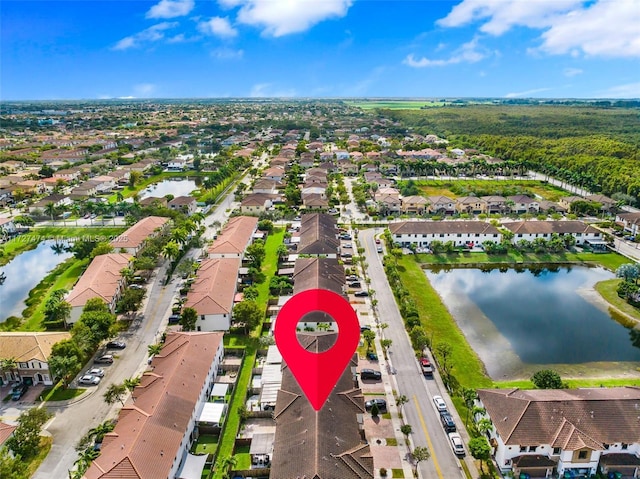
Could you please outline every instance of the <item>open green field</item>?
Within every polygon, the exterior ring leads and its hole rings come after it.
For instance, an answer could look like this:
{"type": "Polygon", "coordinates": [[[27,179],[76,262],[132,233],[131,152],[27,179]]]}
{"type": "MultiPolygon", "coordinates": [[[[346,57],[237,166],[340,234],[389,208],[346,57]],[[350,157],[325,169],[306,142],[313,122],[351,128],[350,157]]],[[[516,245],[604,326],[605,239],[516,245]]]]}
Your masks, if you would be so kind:
{"type": "Polygon", "coordinates": [[[485,264],[504,264],[512,266],[543,264],[580,264],[599,265],[611,271],[615,271],[621,265],[629,262],[629,259],[615,252],[607,253],[575,252],[553,253],[540,254],[532,253],[524,253],[511,249],[506,255],[494,254],[490,255],[483,252],[458,252],[450,254],[416,254],[416,261],[426,265],[440,265],[444,266],[471,265],[480,267],[485,264]]]}
{"type": "Polygon", "coordinates": [[[435,101],[425,100],[421,101],[413,100],[372,100],[370,101],[362,100],[360,101],[345,101],[345,104],[366,110],[370,110],[378,108],[383,109],[420,109],[423,107],[431,107],[442,106],[446,103],[439,101],[435,101]]]}
{"type": "Polygon", "coordinates": [[[425,180],[417,181],[416,184],[423,196],[434,196],[443,195],[455,199],[459,197],[472,195],[477,196],[486,196],[490,195],[507,196],[511,196],[517,194],[526,194],[532,197],[536,195],[546,200],[557,202],[560,198],[571,195],[567,191],[553,185],[539,181],[531,180],[478,180],[425,180]]]}

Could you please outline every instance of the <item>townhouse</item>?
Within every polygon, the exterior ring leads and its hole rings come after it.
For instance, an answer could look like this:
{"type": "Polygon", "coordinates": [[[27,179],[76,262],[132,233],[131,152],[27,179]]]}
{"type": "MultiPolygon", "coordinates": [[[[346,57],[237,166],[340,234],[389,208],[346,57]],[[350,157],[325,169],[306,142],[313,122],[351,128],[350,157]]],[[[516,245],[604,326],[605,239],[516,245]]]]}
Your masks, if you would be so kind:
{"type": "Polygon", "coordinates": [[[640,231],[640,213],[618,213],[616,216],[616,223],[622,226],[624,231],[636,237],[640,231]]]}
{"type": "Polygon", "coordinates": [[[196,281],[191,285],[184,307],[193,308],[199,314],[195,326],[197,331],[226,331],[230,330],[235,295],[237,290],[237,280],[241,262],[239,257],[204,259],[198,268],[196,281]]]}
{"type": "Polygon", "coordinates": [[[564,220],[562,221],[523,221],[503,223],[503,227],[514,233],[514,237],[512,241],[515,244],[522,240],[532,241],[537,238],[550,239],[553,234],[557,234],[561,237],[567,235],[574,236],[576,245],[582,245],[586,243],[596,244],[603,242],[603,233],[599,230],[581,221],[564,220]]]}
{"type": "Polygon", "coordinates": [[[115,251],[128,253],[132,255],[137,255],[143,248],[147,241],[165,232],[169,227],[169,218],[153,216],[149,216],[140,220],[116,238],[109,243],[115,251]]]}
{"type": "Polygon", "coordinates": [[[604,474],[615,471],[627,477],[638,477],[640,465],[640,421],[637,410],[640,399],[640,389],[636,387],[617,387],[555,390],[478,389],[478,405],[484,409],[493,427],[487,434],[497,466],[503,473],[512,472],[518,477],[523,473],[534,477],[581,477],[593,475],[600,468],[604,474]]]}
{"type": "Polygon", "coordinates": [[[173,210],[182,212],[188,216],[193,215],[196,211],[197,206],[196,199],[190,196],[179,196],[174,198],[168,202],[168,207],[173,210]]]}
{"type": "Polygon", "coordinates": [[[121,272],[124,268],[128,268],[133,258],[129,253],[112,253],[96,256],[74,286],[71,291],[65,299],[72,307],[68,323],[72,324],[78,321],[88,300],[96,297],[102,299],[114,314],[117,302],[120,298],[122,292],[126,286],[126,281],[121,272]]]}
{"type": "Polygon", "coordinates": [[[488,223],[477,221],[406,221],[389,224],[389,228],[394,242],[403,247],[408,247],[413,244],[418,247],[429,247],[432,241],[444,242],[453,241],[456,246],[471,246],[480,245],[486,241],[500,242],[503,234],[495,227],[488,223]]]}
{"type": "Polygon", "coordinates": [[[54,344],[60,341],[70,339],[71,335],[67,332],[0,332],[0,350],[4,359],[13,359],[15,363],[15,368],[0,369],[0,385],[9,384],[15,382],[23,382],[28,385],[35,385],[40,384],[53,385],[54,378],[49,369],[48,361],[54,344]]]}
{"type": "Polygon", "coordinates": [[[196,463],[202,469],[207,456],[195,456],[189,452],[198,435],[197,421],[211,393],[224,353],[222,333],[187,332],[169,332],[160,353],[154,356],[149,369],[142,375],[140,383],[132,392],[133,403],[126,404],[121,410],[114,430],[104,436],[100,453],[84,474],[84,479],[98,479],[116,477],[127,477],[139,479],[151,479],[184,477],[181,471],[189,469],[196,463]]]}
{"type": "MultiPolygon", "coordinates": [[[[354,373],[358,363],[357,354],[355,354],[340,377],[324,405],[319,411],[315,411],[300,388],[288,367],[283,362],[281,387],[278,392],[276,404],[273,414],[276,426],[270,477],[281,479],[315,478],[374,479],[373,458],[370,448],[359,425],[359,418],[365,413],[364,397],[354,373]]],[[[330,348],[335,343],[336,333],[312,334],[298,334],[300,345],[312,353],[317,354],[330,348]]]]}
{"type": "Polygon", "coordinates": [[[323,256],[336,259],[340,243],[337,237],[336,219],[329,215],[316,213],[302,215],[301,219],[300,234],[300,241],[297,246],[297,254],[301,255],[318,256],[323,256]]]}
{"type": "Polygon", "coordinates": [[[261,193],[253,193],[245,196],[241,202],[240,207],[241,214],[256,215],[258,216],[266,212],[273,204],[273,195],[261,193]]]}
{"type": "Polygon", "coordinates": [[[516,195],[507,197],[507,199],[510,211],[517,214],[532,213],[534,214],[538,212],[540,208],[539,202],[526,195],[516,195]]]}
{"type": "Polygon", "coordinates": [[[401,199],[401,208],[403,213],[412,213],[420,215],[424,214],[428,209],[430,203],[427,199],[421,196],[415,195],[403,197],[401,199]]]}
{"type": "Polygon", "coordinates": [[[215,241],[208,249],[208,258],[243,258],[246,249],[251,243],[257,230],[258,218],[251,216],[239,216],[230,218],[215,241]]]}

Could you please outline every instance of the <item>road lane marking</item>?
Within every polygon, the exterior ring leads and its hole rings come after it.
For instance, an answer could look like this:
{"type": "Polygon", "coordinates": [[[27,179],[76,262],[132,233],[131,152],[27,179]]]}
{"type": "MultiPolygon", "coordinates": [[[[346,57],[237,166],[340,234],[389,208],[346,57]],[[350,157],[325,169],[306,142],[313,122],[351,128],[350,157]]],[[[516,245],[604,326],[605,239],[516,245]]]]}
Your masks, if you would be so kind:
{"type": "Polygon", "coordinates": [[[422,428],[423,428],[431,454],[431,458],[433,461],[437,474],[440,479],[444,479],[434,450],[432,442],[427,430],[426,424],[416,396],[414,394],[413,398],[422,428]]]}

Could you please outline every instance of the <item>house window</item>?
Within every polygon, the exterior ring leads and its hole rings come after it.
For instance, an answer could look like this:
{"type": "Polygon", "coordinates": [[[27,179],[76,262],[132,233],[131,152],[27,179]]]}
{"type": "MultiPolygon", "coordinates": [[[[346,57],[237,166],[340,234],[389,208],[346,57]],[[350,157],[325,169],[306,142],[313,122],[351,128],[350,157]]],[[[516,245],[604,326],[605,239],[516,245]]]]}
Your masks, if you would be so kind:
{"type": "Polygon", "coordinates": [[[498,234],[493,234],[493,237],[498,237],[498,234]]]}
{"type": "Polygon", "coordinates": [[[606,444],[603,444],[604,449],[607,450],[610,448],[610,445],[605,443],[606,444]]]}
{"type": "Polygon", "coordinates": [[[526,452],[527,448],[526,446],[520,446],[520,452],[526,452]]]}
{"type": "Polygon", "coordinates": [[[579,451],[578,455],[578,459],[583,460],[588,458],[588,451],[586,451],[582,450],[584,451],[579,451]]]}
{"type": "Polygon", "coordinates": [[[201,320],[205,320],[205,315],[201,315],[201,320]]]}
{"type": "Polygon", "coordinates": [[[28,369],[29,367],[28,363],[24,363],[22,362],[17,364],[20,366],[18,367],[24,369],[28,369]]]}
{"type": "Polygon", "coordinates": [[[439,237],[445,237],[445,234],[439,234],[439,237]]]}
{"type": "Polygon", "coordinates": [[[554,447],[553,450],[553,455],[559,455],[561,450],[560,447],[554,447]]]}
{"type": "Polygon", "coordinates": [[[476,233],[475,236],[476,237],[480,237],[480,234],[476,233]]]}
{"type": "Polygon", "coordinates": [[[518,234],[517,237],[522,237],[523,235],[522,234],[518,234]]]}
{"type": "Polygon", "coordinates": [[[627,450],[628,448],[628,444],[626,443],[622,443],[621,445],[621,449],[623,450],[627,450]]]}
{"type": "Polygon", "coordinates": [[[462,236],[462,234],[458,234],[455,236],[460,237],[462,236]]]}

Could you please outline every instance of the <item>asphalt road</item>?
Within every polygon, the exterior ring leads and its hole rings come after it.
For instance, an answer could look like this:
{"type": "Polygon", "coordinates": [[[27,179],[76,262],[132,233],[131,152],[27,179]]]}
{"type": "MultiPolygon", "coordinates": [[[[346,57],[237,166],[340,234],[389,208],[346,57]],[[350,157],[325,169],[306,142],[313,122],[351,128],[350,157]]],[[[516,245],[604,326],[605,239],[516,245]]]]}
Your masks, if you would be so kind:
{"type": "MultiPolygon", "coordinates": [[[[377,253],[374,235],[382,232],[382,228],[361,230],[359,238],[368,262],[368,275],[371,280],[370,286],[375,292],[375,296],[378,301],[377,308],[380,321],[389,325],[384,331],[384,338],[393,340],[390,350],[390,360],[396,373],[394,377],[398,394],[406,396],[410,401],[403,406],[405,421],[412,426],[411,440],[414,446],[427,446],[431,454],[430,460],[419,464],[419,471],[422,478],[452,479],[465,476],[459,460],[453,453],[432,400],[433,395],[441,395],[447,403],[448,409],[452,414],[465,443],[469,442],[461,420],[458,416],[436,372],[434,379],[425,379],[421,373],[402,319],[382,266],[382,253],[377,253]]],[[[472,460],[467,452],[466,462],[474,477],[478,476],[472,460]]]]}

